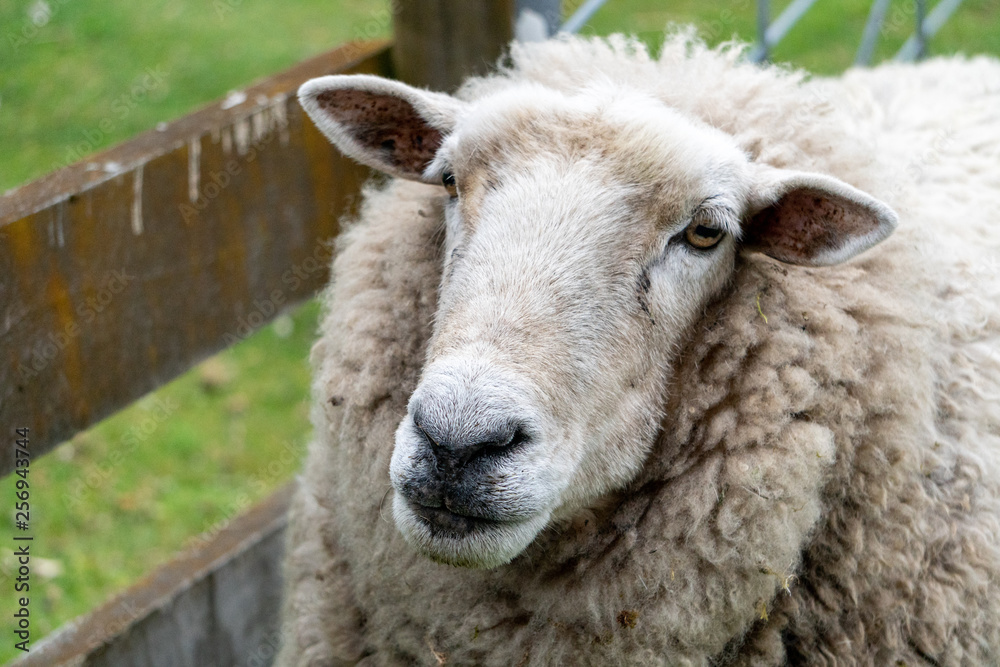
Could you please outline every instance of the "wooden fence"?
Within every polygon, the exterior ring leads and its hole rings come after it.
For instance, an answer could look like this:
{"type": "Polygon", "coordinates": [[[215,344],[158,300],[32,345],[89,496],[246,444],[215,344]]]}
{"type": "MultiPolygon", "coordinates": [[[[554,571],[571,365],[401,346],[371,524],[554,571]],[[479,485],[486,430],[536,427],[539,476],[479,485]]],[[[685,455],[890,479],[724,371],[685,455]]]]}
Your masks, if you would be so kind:
{"type": "MultiPolygon", "coordinates": [[[[222,101],[22,187],[0,199],[0,424],[29,428],[32,456],[40,455],[250,333],[323,287],[339,219],[356,205],[367,170],[342,157],[316,129],[299,107],[294,92],[306,79],[333,73],[374,73],[448,91],[465,76],[491,66],[513,34],[515,0],[397,0],[393,2],[396,42],[349,43],[251,86],[238,99],[222,101]],[[322,269],[293,272],[305,264],[322,269]]],[[[285,515],[292,489],[290,485],[234,521],[210,541],[167,564],[118,597],[36,645],[17,665],[269,665],[277,648],[285,515]]],[[[5,447],[0,455],[0,475],[15,469],[14,450],[5,447]]]]}

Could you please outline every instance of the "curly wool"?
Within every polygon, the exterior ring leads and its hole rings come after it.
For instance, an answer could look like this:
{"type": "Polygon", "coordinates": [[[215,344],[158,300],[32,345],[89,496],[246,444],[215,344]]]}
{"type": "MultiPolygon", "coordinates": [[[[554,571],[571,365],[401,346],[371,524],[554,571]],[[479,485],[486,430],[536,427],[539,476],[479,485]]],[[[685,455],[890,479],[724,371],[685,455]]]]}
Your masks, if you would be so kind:
{"type": "Polygon", "coordinates": [[[370,664],[913,665],[989,664],[1000,660],[1000,156],[1000,62],[986,58],[952,59],[851,71],[838,79],[807,79],[800,73],[742,63],[737,46],[708,50],[685,33],[670,37],[655,60],[635,40],[574,38],[513,47],[511,69],[467,84],[459,94],[467,100],[530,82],[570,92],[605,77],[634,86],[730,134],[760,163],[829,173],[886,201],[900,213],[900,227],[889,240],[845,265],[823,268],[792,267],[756,253],[741,256],[729,288],[706,312],[679,351],[658,443],[635,482],[571,519],[551,526],[518,559],[494,570],[470,570],[435,564],[410,549],[386,512],[393,434],[419,377],[434,315],[442,260],[441,189],[398,181],[368,190],[359,221],[343,235],[313,363],[315,436],[292,513],[286,569],[284,665],[370,664]]]}

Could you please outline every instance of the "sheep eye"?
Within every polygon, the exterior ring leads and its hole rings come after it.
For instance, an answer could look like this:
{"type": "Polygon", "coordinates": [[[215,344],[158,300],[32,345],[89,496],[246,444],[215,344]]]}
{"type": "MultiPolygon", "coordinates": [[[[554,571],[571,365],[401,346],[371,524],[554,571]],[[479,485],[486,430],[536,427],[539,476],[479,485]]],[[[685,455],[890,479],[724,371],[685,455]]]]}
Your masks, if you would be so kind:
{"type": "Polygon", "coordinates": [[[457,182],[453,173],[454,172],[447,171],[442,174],[442,183],[449,195],[453,198],[458,197],[458,191],[457,182]]]}
{"type": "Polygon", "coordinates": [[[709,226],[697,222],[693,222],[685,229],[685,237],[688,243],[692,246],[699,249],[708,249],[713,247],[719,243],[724,236],[723,230],[718,228],[709,226]]]}

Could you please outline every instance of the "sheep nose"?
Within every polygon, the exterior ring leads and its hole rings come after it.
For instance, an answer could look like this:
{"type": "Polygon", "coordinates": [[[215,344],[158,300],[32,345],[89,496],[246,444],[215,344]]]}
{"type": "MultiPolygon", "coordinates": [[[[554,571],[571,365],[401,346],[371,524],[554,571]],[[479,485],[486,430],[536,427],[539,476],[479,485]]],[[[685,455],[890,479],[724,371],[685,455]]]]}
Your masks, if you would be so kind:
{"type": "Polygon", "coordinates": [[[461,475],[463,470],[475,462],[502,458],[521,448],[530,440],[525,423],[520,420],[512,419],[485,424],[477,420],[470,424],[455,424],[446,418],[429,418],[426,412],[418,406],[412,413],[414,426],[424,440],[434,460],[438,473],[445,478],[455,478],[461,475]]]}

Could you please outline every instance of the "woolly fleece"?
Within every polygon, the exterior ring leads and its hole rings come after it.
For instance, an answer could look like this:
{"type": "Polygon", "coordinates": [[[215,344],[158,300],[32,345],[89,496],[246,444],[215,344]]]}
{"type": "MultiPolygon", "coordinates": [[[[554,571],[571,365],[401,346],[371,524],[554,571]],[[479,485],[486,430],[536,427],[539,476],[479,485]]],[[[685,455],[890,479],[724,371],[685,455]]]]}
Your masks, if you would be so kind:
{"type": "Polygon", "coordinates": [[[628,38],[568,39],[512,47],[512,68],[468,83],[458,96],[469,99],[528,82],[572,92],[603,76],[635,87],[731,135],[759,163],[831,174],[889,203],[901,216],[893,237],[847,264],[821,268],[789,266],[757,253],[741,254],[729,288],[711,305],[679,351],[658,443],[635,482],[568,521],[549,526],[520,558],[490,571],[437,565],[409,548],[392,523],[388,469],[396,429],[419,377],[434,312],[442,261],[442,188],[400,181],[368,189],[360,219],[341,238],[319,340],[313,350],[315,435],[290,519],[282,665],[397,664],[570,665],[968,665],[1000,663],[1000,62],[982,57],[853,70],[836,79],[806,79],[801,73],[743,63],[735,46],[709,50],[682,33],[668,39],[657,59],[628,38]]]}

